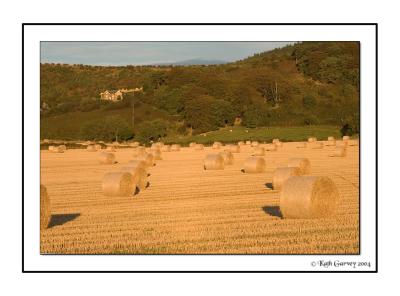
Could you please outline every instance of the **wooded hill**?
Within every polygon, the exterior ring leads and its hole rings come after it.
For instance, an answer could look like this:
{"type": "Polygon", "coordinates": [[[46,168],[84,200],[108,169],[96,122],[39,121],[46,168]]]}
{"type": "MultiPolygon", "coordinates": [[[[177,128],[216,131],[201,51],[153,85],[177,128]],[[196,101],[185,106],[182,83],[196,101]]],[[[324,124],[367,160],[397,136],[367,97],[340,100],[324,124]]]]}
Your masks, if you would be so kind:
{"type": "MultiPolygon", "coordinates": [[[[163,125],[163,134],[192,132],[196,134],[216,129],[223,126],[233,124],[235,118],[239,116],[246,127],[318,125],[320,124],[342,126],[348,123],[357,133],[359,124],[359,42],[303,42],[259,54],[240,61],[220,65],[164,66],[136,66],[114,67],[50,64],[41,64],[41,138],[81,139],[110,139],[114,133],[109,130],[106,137],[102,130],[107,129],[113,119],[117,122],[114,127],[125,132],[117,132],[125,138],[144,136],[145,141],[151,133],[142,131],[152,125],[151,121],[156,120],[158,126],[163,125]],[[99,93],[106,90],[140,87],[144,88],[144,94],[126,95],[123,101],[116,103],[100,101],[99,93]],[[135,128],[132,128],[131,102],[135,100],[135,128]],[[104,123],[108,117],[108,124],[104,123]],[[93,128],[98,132],[91,132],[93,128]]],[[[162,136],[159,131],[153,131],[158,136],[162,136]]]]}

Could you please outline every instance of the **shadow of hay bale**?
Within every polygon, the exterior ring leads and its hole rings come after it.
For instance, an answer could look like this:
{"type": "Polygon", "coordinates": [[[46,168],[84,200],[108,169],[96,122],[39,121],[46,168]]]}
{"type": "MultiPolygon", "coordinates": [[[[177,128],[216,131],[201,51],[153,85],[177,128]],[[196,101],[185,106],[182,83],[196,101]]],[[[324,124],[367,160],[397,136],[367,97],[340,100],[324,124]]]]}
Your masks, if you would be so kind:
{"type": "Polygon", "coordinates": [[[75,213],[71,214],[52,214],[51,217],[50,221],[47,228],[51,228],[55,226],[62,225],[66,223],[75,219],[80,216],[80,213],[75,213]]]}
{"type": "Polygon", "coordinates": [[[281,214],[280,207],[278,206],[266,206],[262,207],[263,211],[267,214],[273,216],[278,217],[282,219],[283,219],[282,212],[281,214]]]}

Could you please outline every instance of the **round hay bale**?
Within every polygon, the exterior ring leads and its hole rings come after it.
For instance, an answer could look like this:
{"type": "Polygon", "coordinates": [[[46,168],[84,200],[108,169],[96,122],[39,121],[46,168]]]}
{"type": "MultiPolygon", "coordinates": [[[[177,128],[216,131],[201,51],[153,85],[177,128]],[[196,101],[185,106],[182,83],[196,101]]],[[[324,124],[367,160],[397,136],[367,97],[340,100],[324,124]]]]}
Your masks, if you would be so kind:
{"type": "Polygon", "coordinates": [[[350,136],[343,136],[342,140],[345,141],[346,141],[350,140],[350,136]]]}
{"type": "Polygon", "coordinates": [[[245,142],[244,141],[240,141],[237,143],[240,147],[241,146],[245,145],[245,142]]]}
{"type": "Polygon", "coordinates": [[[274,143],[277,147],[282,148],[283,146],[283,142],[279,142],[281,141],[274,143]]]}
{"type": "Polygon", "coordinates": [[[139,146],[133,150],[133,154],[132,155],[133,157],[137,157],[142,155],[146,153],[146,148],[142,146],[139,146]]]}
{"type": "Polygon", "coordinates": [[[258,146],[260,147],[255,147],[254,151],[253,156],[264,156],[265,154],[265,148],[263,147],[258,146]]]}
{"type": "Polygon", "coordinates": [[[248,139],[245,143],[247,144],[245,145],[251,145],[251,141],[249,140],[248,139]]]}
{"type": "Polygon", "coordinates": [[[112,146],[107,146],[106,151],[112,152],[116,152],[115,148],[112,146]]]}
{"type": "Polygon", "coordinates": [[[194,149],[197,150],[203,150],[204,149],[204,145],[202,144],[195,144],[194,149]]]}
{"type": "Polygon", "coordinates": [[[116,159],[114,154],[109,152],[101,152],[99,155],[98,159],[100,164],[114,164],[116,163],[116,159]]]}
{"type": "MultiPolygon", "coordinates": [[[[150,153],[153,155],[155,161],[156,160],[162,160],[162,154],[160,150],[152,150],[150,153]]],[[[163,147],[165,147],[164,145],[163,147]]]]}
{"type": "Polygon", "coordinates": [[[322,142],[309,142],[308,144],[308,148],[313,149],[322,149],[324,146],[322,142]]]}
{"type": "Polygon", "coordinates": [[[332,136],[330,136],[326,139],[329,141],[335,141],[335,138],[332,136]]]}
{"type": "Polygon", "coordinates": [[[132,177],[132,183],[136,184],[136,187],[142,190],[146,189],[148,184],[148,175],[146,170],[142,168],[135,166],[137,167],[130,166],[126,166],[121,168],[121,172],[125,172],[129,173],[132,177]]]}
{"type": "Polygon", "coordinates": [[[171,145],[171,151],[180,151],[181,146],[178,144],[175,144],[171,145]]]}
{"type": "Polygon", "coordinates": [[[258,147],[259,146],[259,142],[257,141],[252,141],[251,144],[252,147],[258,147]]]}
{"type": "Polygon", "coordinates": [[[310,173],[311,171],[311,164],[308,158],[290,158],[288,163],[287,167],[294,167],[298,168],[301,175],[305,175],[310,173]]]}
{"type": "Polygon", "coordinates": [[[96,150],[101,150],[102,148],[103,147],[99,144],[95,144],[94,146],[96,150]]]}
{"type": "MultiPolygon", "coordinates": [[[[334,138],[333,140],[329,140],[325,142],[325,146],[335,146],[336,145],[336,141],[334,138]]],[[[328,137],[331,138],[333,137],[328,137]]]]}
{"type": "Polygon", "coordinates": [[[333,151],[329,156],[332,157],[345,157],[346,155],[347,150],[346,146],[336,146],[333,151]]]}
{"type": "Polygon", "coordinates": [[[214,142],[212,146],[212,149],[220,149],[222,145],[222,143],[220,142],[214,142]]]}
{"type": "Polygon", "coordinates": [[[348,146],[358,146],[359,145],[358,140],[354,140],[356,139],[352,140],[348,140],[347,142],[348,146]]]}
{"type": "Polygon", "coordinates": [[[281,190],[282,186],[283,186],[284,182],[292,176],[297,176],[301,175],[301,170],[297,167],[281,167],[276,169],[273,175],[273,189],[276,190],[281,190]]]}
{"type": "Polygon", "coordinates": [[[135,148],[139,146],[140,144],[140,143],[136,141],[132,143],[131,142],[131,146],[135,148]]]}
{"type": "Polygon", "coordinates": [[[171,146],[169,145],[164,145],[161,147],[161,151],[164,152],[170,152],[171,150],[171,146]]]}
{"type": "Polygon", "coordinates": [[[128,162],[127,166],[130,167],[136,167],[141,168],[145,170],[147,170],[148,165],[147,164],[144,160],[139,160],[135,159],[137,160],[132,160],[128,162]]]}
{"type": "Polygon", "coordinates": [[[296,147],[297,148],[306,148],[307,146],[306,142],[299,142],[296,147]]]}
{"type": "Polygon", "coordinates": [[[233,154],[229,151],[222,151],[224,152],[220,152],[219,155],[221,155],[224,161],[224,165],[232,165],[234,163],[234,159],[233,154]]]}
{"type": "Polygon", "coordinates": [[[50,199],[48,195],[46,187],[44,185],[40,185],[40,229],[46,229],[48,226],[51,219],[51,206],[50,199]]]}
{"type": "Polygon", "coordinates": [[[315,137],[309,137],[308,140],[309,143],[312,143],[317,141],[317,138],[315,137]]]}
{"type": "Polygon", "coordinates": [[[59,146],[49,146],[52,147],[50,151],[49,149],[50,152],[55,153],[64,153],[64,149],[63,149],[59,146]]]}
{"type": "Polygon", "coordinates": [[[156,142],[155,144],[159,146],[160,148],[164,146],[164,143],[162,142],[156,142]]]}
{"type": "Polygon", "coordinates": [[[265,171],[266,163],[263,157],[251,156],[245,160],[243,170],[244,173],[262,173],[265,171]]]}
{"type": "Polygon", "coordinates": [[[53,151],[55,148],[55,146],[51,145],[52,146],[48,146],[48,150],[51,151],[53,151]]]}
{"type": "Polygon", "coordinates": [[[266,144],[265,149],[267,151],[276,151],[277,149],[277,148],[276,144],[266,144]]]}
{"type": "Polygon", "coordinates": [[[132,175],[127,172],[109,172],[104,175],[102,182],[102,190],[104,195],[109,196],[130,196],[134,194],[136,188],[136,184],[132,182],[132,175]]]}
{"type": "Polygon", "coordinates": [[[281,141],[278,139],[273,139],[272,142],[274,144],[278,143],[281,141]]]}
{"type": "Polygon", "coordinates": [[[60,146],[58,147],[64,151],[68,150],[67,149],[66,145],[58,145],[60,146]]]}
{"type": "Polygon", "coordinates": [[[204,161],[204,169],[207,170],[223,170],[224,168],[224,161],[223,157],[219,154],[211,154],[207,155],[204,161]]]}
{"type": "Polygon", "coordinates": [[[232,153],[240,153],[240,147],[239,145],[235,145],[231,144],[232,145],[227,145],[226,148],[227,148],[226,150],[231,152],[232,153]]]}
{"type": "Polygon", "coordinates": [[[96,152],[97,150],[94,145],[88,145],[86,148],[88,152],[96,152]]]}
{"type": "Polygon", "coordinates": [[[136,159],[145,161],[147,166],[150,167],[155,165],[155,161],[154,156],[150,153],[145,153],[141,155],[136,159]]]}
{"type": "Polygon", "coordinates": [[[337,207],[337,203],[339,199],[339,193],[333,181],[329,177],[306,176],[292,176],[283,184],[280,196],[280,209],[284,218],[298,218],[302,219],[317,218],[323,218],[333,216],[337,207]]]}
{"type": "Polygon", "coordinates": [[[194,147],[196,144],[196,142],[191,142],[189,145],[189,147],[194,147]]]}

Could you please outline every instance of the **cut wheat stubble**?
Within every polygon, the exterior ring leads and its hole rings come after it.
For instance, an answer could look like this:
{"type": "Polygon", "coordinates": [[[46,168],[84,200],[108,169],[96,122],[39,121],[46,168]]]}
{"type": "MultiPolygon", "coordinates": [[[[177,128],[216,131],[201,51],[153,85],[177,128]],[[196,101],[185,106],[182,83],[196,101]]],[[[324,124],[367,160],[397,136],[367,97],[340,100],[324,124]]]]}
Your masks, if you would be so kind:
{"type": "Polygon", "coordinates": [[[268,151],[276,151],[277,149],[277,148],[276,144],[266,144],[265,146],[265,150],[268,151]]]}
{"type": "Polygon", "coordinates": [[[202,144],[195,144],[194,146],[194,150],[203,150],[204,149],[204,145],[202,144]]]}
{"type": "Polygon", "coordinates": [[[333,151],[329,156],[332,157],[345,157],[347,152],[347,147],[345,146],[336,146],[333,151]]]}
{"type": "Polygon", "coordinates": [[[280,208],[283,218],[296,218],[300,219],[321,218],[331,217],[335,214],[339,198],[339,194],[335,184],[329,177],[308,176],[292,176],[283,184],[280,196],[280,208]]]}

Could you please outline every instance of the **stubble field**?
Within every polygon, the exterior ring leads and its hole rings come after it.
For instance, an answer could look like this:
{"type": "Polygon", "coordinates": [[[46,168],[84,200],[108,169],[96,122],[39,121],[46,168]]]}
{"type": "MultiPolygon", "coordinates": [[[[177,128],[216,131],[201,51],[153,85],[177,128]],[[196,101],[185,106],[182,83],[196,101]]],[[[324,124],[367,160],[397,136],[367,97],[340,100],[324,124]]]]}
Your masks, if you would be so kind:
{"type": "Polygon", "coordinates": [[[112,165],[102,165],[98,163],[98,152],[89,152],[80,149],[68,150],[64,153],[53,153],[41,150],[41,183],[46,186],[51,200],[52,218],[49,228],[41,231],[41,253],[48,254],[313,254],[355,254],[359,252],[359,146],[348,146],[346,157],[327,157],[334,148],[326,146],[322,149],[296,148],[298,143],[284,143],[283,147],[273,152],[266,152],[267,170],[260,174],[244,174],[240,170],[245,159],[252,154],[254,148],[242,145],[240,153],[234,153],[235,162],[221,171],[203,171],[203,159],[207,154],[222,151],[207,147],[201,151],[183,147],[180,152],[163,152],[156,166],[150,168],[149,187],[132,197],[107,197],[102,194],[101,185],[103,175],[110,171],[116,171],[132,159],[132,149],[121,149],[115,152],[118,164],[112,165]],[[279,192],[269,188],[274,170],[278,167],[286,165],[290,157],[307,157],[311,162],[311,175],[329,176],[334,182],[341,196],[336,216],[328,219],[282,219],[279,210],[279,192]]]}

